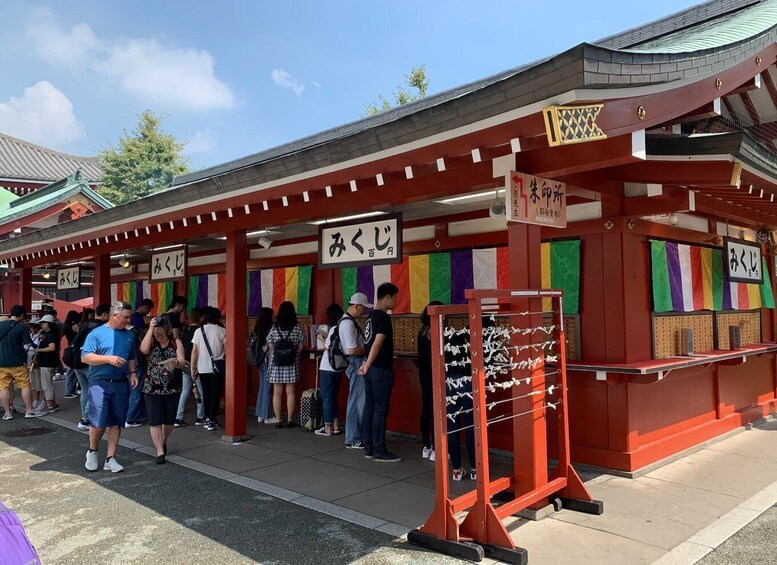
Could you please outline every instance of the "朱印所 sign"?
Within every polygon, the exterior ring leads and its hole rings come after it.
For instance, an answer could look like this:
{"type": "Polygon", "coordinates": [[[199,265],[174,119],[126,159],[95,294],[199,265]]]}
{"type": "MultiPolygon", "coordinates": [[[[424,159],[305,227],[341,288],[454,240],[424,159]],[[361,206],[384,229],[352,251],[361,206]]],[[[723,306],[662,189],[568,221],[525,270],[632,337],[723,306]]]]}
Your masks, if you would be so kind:
{"type": "Polygon", "coordinates": [[[74,266],[72,267],[57,269],[57,290],[63,290],[80,289],[80,274],[81,270],[80,266],[74,266]]]}
{"type": "Polygon", "coordinates": [[[756,243],[740,239],[724,237],[724,251],[723,258],[727,279],[732,282],[759,284],[763,283],[761,247],[756,243]]]}
{"type": "Polygon", "coordinates": [[[566,187],[565,183],[532,175],[511,171],[506,176],[507,210],[507,220],[515,222],[562,228],[566,227],[566,187]]]}
{"type": "Polygon", "coordinates": [[[333,224],[324,224],[319,227],[319,268],[328,268],[397,263],[402,262],[402,220],[400,214],[390,214],[375,220],[333,224]]]}
{"type": "Polygon", "coordinates": [[[151,282],[158,282],[184,279],[186,270],[186,247],[167,252],[153,253],[150,259],[149,270],[151,282]]]}

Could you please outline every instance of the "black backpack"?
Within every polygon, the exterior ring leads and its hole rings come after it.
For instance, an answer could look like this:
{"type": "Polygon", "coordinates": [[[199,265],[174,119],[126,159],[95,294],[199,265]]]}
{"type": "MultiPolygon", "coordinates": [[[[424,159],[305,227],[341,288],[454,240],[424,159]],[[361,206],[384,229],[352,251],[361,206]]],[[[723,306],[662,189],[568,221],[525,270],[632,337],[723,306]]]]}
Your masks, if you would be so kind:
{"type": "Polygon", "coordinates": [[[91,320],[84,324],[68,346],[63,352],[62,356],[62,360],[68,367],[81,370],[87,368],[87,365],[81,361],[81,351],[85,342],[87,335],[95,328],[103,323],[91,320]]]}
{"type": "Polygon", "coordinates": [[[259,335],[253,334],[248,338],[247,345],[247,364],[254,366],[260,366],[265,360],[267,351],[259,341],[259,335]]]}
{"type": "Polygon", "coordinates": [[[277,366],[287,366],[292,365],[296,362],[297,352],[297,347],[290,339],[290,337],[292,330],[289,330],[285,337],[284,337],[279,328],[278,329],[281,339],[275,344],[273,354],[272,363],[277,366]]]}
{"type": "Polygon", "coordinates": [[[361,328],[353,317],[346,313],[335,326],[329,339],[328,354],[328,361],[333,370],[338,371],[346,369],[349,363],[348,354],[343,350],[339,332],[340,325],[344,319],[351,319],[360,335],[361,333],[361,328]]]}

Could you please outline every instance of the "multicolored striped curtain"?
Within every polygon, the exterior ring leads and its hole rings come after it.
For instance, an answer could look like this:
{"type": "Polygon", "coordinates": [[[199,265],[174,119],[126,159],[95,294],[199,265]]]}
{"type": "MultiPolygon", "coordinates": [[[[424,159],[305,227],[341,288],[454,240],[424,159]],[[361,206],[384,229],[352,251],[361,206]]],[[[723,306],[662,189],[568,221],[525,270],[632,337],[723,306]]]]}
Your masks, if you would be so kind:
{"type": "MultiPolygon", "coordinates": [[[[310,297],[312,277],[312,265],[251,271],[246,272],[248,315],[257,315],[262,307],[270,307],[276,311],[281,302],[287,300],[293,302],[299,315],[308,315],[310,308],[310,297]]],[[[225,274],[208,274],[189,277],[188,294],[190,305],[200,307],[208,305],[215,305],[225,313],[226,310],[227,283],[225,274]]]]}
{"type": "Polygon", "coordinates": [[[155,307],[151,314],[155,315],[159,313],[165,312],[174,295],[174,282],[154,283],[150,283],[147,281],[130,281],[122,283],[115,283],[111,285],[111,301],[123,300],[130,303],[135,309],[143,299],[149,298],[154,302],[155,307]]]}
{"type": "Polygon", "coordinates": [[[729,282],[725,281],[721,250],[710,248],[655,240],[651,240],[651,262],[654,311],[659,312],[709,310],[716,310],[767,308],[775,308],[774,297],[766,261],[762,258],[763,285],[729,282]]]}
{"type": "MultiPolygon", "coordinates": [[[[465,304],[464,291],[469,288],[482,289],[501,289],[508,288],[509,255],[507,246],[498,248],[475,249],[420,255],[405,256],[401,264],[346,268],[342,269],[343,305],[356,292],[362,292],[375,302],[377,287],[384,282],[392,282],[401,289],[393,313],[420,313],[429,302],[438,300],[446,304],[465,304]]],[[[579,301],[580,246],[578,240],[543,243],[543,287],[562,288],[565,292],[564,311],[577,314],[579,301]]]]}

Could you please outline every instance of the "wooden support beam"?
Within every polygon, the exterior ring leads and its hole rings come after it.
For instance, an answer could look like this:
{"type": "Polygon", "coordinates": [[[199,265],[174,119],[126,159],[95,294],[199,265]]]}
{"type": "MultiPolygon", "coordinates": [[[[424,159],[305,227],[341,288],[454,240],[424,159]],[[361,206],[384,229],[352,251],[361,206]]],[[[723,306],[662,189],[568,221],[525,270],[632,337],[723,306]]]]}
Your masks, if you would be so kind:
{"type": "Polygon", "coordinates": [[[642,196],[623,199],[623,214],[628,216],[633,215],[643,216],[669,213],[693,210],[695,206],[693,194],[686,189],[679,188],[674,190],[669,194],[654,197],[642,196]]]}

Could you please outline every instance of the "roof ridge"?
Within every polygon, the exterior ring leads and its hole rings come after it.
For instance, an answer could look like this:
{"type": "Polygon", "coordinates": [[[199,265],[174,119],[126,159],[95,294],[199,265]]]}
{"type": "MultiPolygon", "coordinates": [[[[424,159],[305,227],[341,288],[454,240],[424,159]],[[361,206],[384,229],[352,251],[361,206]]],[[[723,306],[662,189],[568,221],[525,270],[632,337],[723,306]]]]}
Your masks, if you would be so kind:
{"type": "Polygon", "coordinates": [[[699,24],[751,6],[763,3],[768,0],[709,0],[636,27],[614,34],[593,42],[594,45],[614,50],[626,49],[699,24]]]}
{"type": "Polygon", "coordinates": [[[77,156],[41,146],[12,136],[4,133],[0,132],[0,138],[4,138],[11,142],[27,147],[46,154],[54,154],[64,158],[79,161],[97,161],[99,157],[95,156],[90,157],[84,156],[77,156]]]}

